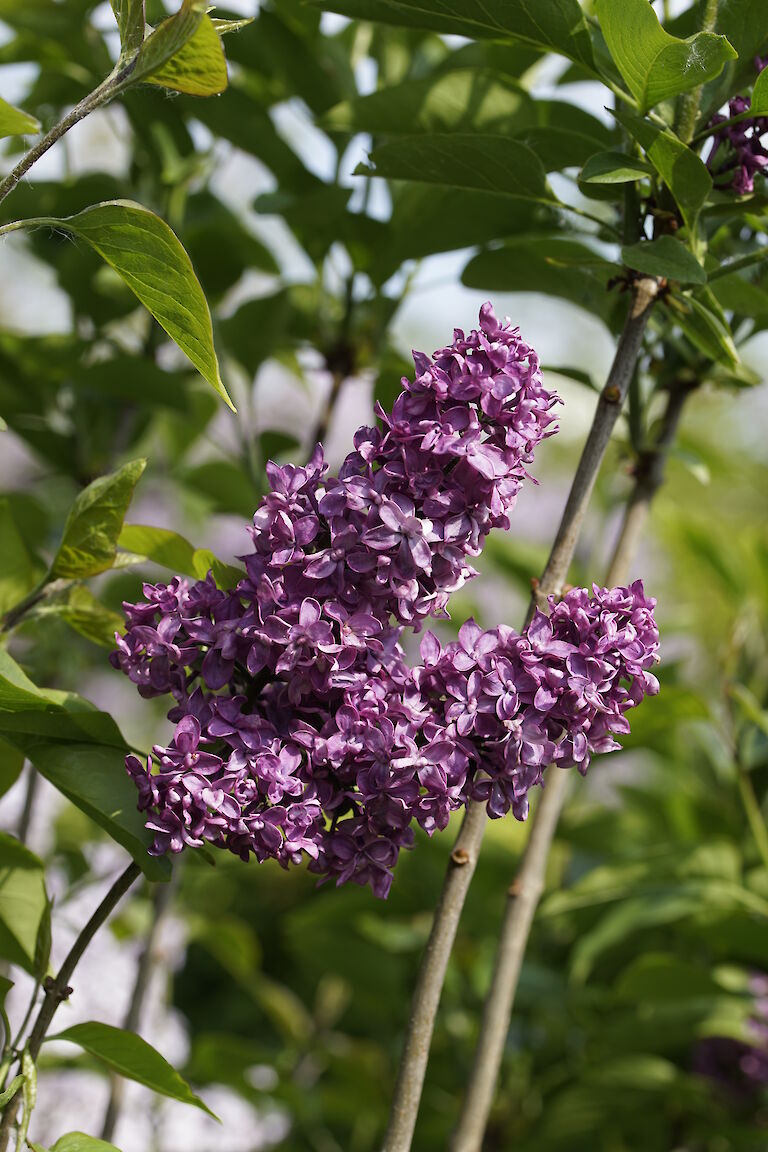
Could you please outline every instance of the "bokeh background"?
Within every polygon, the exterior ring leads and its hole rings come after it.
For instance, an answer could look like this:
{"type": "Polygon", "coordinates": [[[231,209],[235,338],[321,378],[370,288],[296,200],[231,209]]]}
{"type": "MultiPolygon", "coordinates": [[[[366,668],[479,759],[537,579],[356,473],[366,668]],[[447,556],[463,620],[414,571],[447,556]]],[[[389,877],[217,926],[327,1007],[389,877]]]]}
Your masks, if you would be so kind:
{"type": "MultiPolygon", "coordinates": [[[[230,2],[225,14],[256,15],[256,23],[227,39],[232,86],[208,102],[143,89],[81,123],[43,160],[5,206],[12,215],[67,215],[99,199],[136,198],[168,219],[187,247],[212,307],[222,372],[240,413],[229,413],[99,259],[69,238],[44,232],[4,239],[0,249],[0,494],[6,574],[23,562],[11,546],[16,531],[33,563],[50,552],[77,489],[130,457],[150,460],[127,519],[176,530],[228,561],[249,547],[246,525],[263,489],[265,459],[303,461],[320,435],[334,464],[345,454],[355,428],[397,393],[412,347],[430,352],[473,323],[485,298],[519,325],[563,399],[559,436],[544,443],[508,534],[492,538],[479,565],[482,575],[455,598],[446,633],[471,614],[483,625],[520,624],[533,577],[543,566],[615,341],[597,310],[531,291],[524,259],[509,293],[465,287],[461,274],[479,244],[526,228],[514,207],[354,176],[371,138],[326,128],[328,111],[353,93],[443,67],[454,53],[473,51],[459,38],[351,23],[287,0],[230,2]]],[[[761,972],[768,972],[768,875],[745,817],[738,775],[747,771],[760,803],[768,790],[768,557],[765,387],[729,391],[707,386],[691,399],[634,570],[657,599],[663,642],[662,693],[637,712],[624,751],[595,761],[587,780],[572,780],[525,966],[486,1149],[593,1152],[759,1149],[768,1142],[766,1097],[724,1042],[755,1043],[761,972]]],[[[125,1152],[257,1152],[372,1152],[381,1137],[410,995],[452,839],[451,829],[402,857],[389,901],[377,902],[368,890],[319,888],[306,872],[185,854],[152,943],[152,975],[138,1030],[183,1071],[224,1124],[128,1084],[114,1141],[125,1152]]],[[[416,1146],[428,1152],[444,1149],[465,1082],[507,890],[525,842],[526,827],[509,819],[491,824],[445,987],[416,1146]]],[[[95,85],[118,50],[111,8],[84,0],[0,0],[0,93],[48,123],[95,85]]],[[[78,631],[52,615],[35,617],[18,632],[13,651],[38,684],[75,689],[115,715],[128,739],[146,747],[170,731],[161,704],[143,701],[107,661],[112,612],[164,572],[147,565],[103,577],[93,588],[106,610],[78,631]]],[[[59,960],[123,862],[121,851],[51,787],[4,765],[0,820],[48,861],[54,895],[54,962],[59,960]]],[[[82,961],[61,1025],[92,1019],[122,1024],[157,904],[157,893],[138,889],[82,961]]],[[[67,1044],[46,1045],[31,1138],[46,1145],[69,1128],[99,1133],[111,1083],[67,1044]]],[[[572,573],[573,583],[602,578],[632,481],[630,433],[623,423],[606,459],[572,573]]],[[[598,89],[584,82],[559,84],[561,70],[531,52],[524,83],[610,123],[598,89]]],[[[768,339],[759,330],[741,350],[746,365],[765,375],[768,339]]],[[[30,992],[22,977],[7,1002],[18,1017],[30,992]]],[[[23,144],[4,143],[6,170],[23,144]]]]}

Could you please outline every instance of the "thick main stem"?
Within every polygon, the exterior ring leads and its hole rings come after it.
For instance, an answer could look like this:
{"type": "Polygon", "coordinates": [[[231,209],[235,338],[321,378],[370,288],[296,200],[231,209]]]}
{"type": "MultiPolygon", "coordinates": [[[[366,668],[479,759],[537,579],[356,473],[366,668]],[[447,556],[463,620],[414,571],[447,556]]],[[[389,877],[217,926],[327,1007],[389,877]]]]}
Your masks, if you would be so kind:
{"type": "MultiPolygon", "coordinates": [[[[440,996],[464,901],[477,861],[487,818],[485,804],[476,800],[468,805],[443,885],[413,998],[383,1152],[410,1152],[440,996]]],[[[538,584],[531,612],[537,600],[562,591],[603,455],[620,412],[638,357],[649,313],[658,292],[658,281],[645,277],[634,284],[630,308],[607,381],[599,399],[591,429],[581,457],[547,566],[538,584]]]]}
{"type": "MultiPolygon", "coordinates": [[[[486,998],[475,1056],[459,1120],[451,1144],[451,1152],[479,1152],[491,1110],[524,957],[537,906],[543,892],[547,860],[567,791],[569,775],[566,771],[551,766],[547,773],[544,788],[533,816],[531,831],[516,879],[509,891],[491,986],[486,998]]],[[[641,455],[636,469],[634,486],[627,503],[618,539],[606,575],[606,585],[612,586],[625,581],[655,494],[663,482],[666,458],[676,435],[683,407],[692,385],[675,386],[670,393],[656,442],[641,455]]]]}
{"type": "MultiPolygon", "coordinates": [[[[132,862],[116,880],[76,939],[57,976],[45,982],[45,996],[27,1042],[27,1048],[32,1061],[36,1060],[53,1018],[61,1002],[68,998],[72,990],[68,985],[77,965],[97,931],[105,922],[118,903],[141,873],[138,865],[132,862]]],[[[16,1118],[20,1097],[20,1089],[6,1105],[0,1124],[0,1152],[6,1152],[11,1131],[16,1118]]]]}

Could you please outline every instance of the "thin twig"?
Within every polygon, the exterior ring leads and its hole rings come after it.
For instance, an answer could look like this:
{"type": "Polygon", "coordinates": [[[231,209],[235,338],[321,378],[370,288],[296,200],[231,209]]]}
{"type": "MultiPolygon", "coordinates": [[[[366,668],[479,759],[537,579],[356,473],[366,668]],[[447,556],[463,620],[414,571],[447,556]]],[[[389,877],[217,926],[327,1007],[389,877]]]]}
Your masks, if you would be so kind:
{"type": "MultiPolygon", "coordinates": [[[[547,859],[567,793],[569,773],[562,769],[551,766],[546,773],[543,790],[531,820],[532,826],[517,876],[509,891],[492,981],[486,998],[476,1051],[459,1120],[451,1142],[451,1152],[479,1152],[493,1101],[524,957],[534,917],[544,886],[547,859]]],[[[648,515],[651,501],[663,482],[665,461],[676,434],[685,400],[693,386],[686,383],[671,390],[656,443],[640,457],[618,540],[606,574],[606,584],[611,587],[624,581],[648,515]]]]}
{"type": "MultiPolygon", "coordinates": [[[[157,941],[159,930],[175,893],[175,880],[179,873],[178,868],[169,883],[155,885],[152,891],[152,909],[151,920],[137,964],[134,986],[130,1000],[122,1025],[124,1029],[133,1032],[139,1031],[142,1012],[154,969],[158,960],[157,941]]],[[[124,1089],[124,1079],[113,1076],[111,1080],[111,1089],[102,1127],[101,1139],[108,1142],[112,1140],[123,1103],[124,1089]]]]}
{"type": "MultiPolygon", "coordinates": [[[[53,1018],[61,1002],[67,999],[72,992],[69,982],[79,961],[96,933],[140,874],[140,867],[132,861],[116,880],[76,939],[55,978],[50,978],[44,983],[45,995],[27,1043],[27,1049],[32,1060],[36,1060],[53,1018]]],[[[20,1100],[20,1089],[6,1105],[0,1124],[0,1152],[6,1152],[11,1131],[15,1122],[20,1100]]]]}
{"type": "Polygon", "coordinates": [[[47,151],[75,125],[93,111],[115,97],[125,85],[135,64],[135,60],[129,64],[119,66],[93,91],[81,100],[32,147],[6,177],[0,183],[0,202],[10,194],[22,178],[47,151]]]}
{"type": "MultiPolygon", "coordinates": [[[[474,801],[468,805],[446,875],[415,990],[384,1145],[384,1152],[409,1152],[412,1143],[438,1005],[461,911],[478,857],[487,818],[485,803],[474,801]]],[[[657,279],[643,277],[633,285],[630,307],[605,388],[600,395],[593,423],[579,462],[562,520],[546,567],[532,601],[529,618],[539,600],[560,593],[571,562],[600,464],[625,398],[639,354],[648,317],[658,291],[657,279]]],[[[550,783],[547,792],[555,791],[550,783]]]]}

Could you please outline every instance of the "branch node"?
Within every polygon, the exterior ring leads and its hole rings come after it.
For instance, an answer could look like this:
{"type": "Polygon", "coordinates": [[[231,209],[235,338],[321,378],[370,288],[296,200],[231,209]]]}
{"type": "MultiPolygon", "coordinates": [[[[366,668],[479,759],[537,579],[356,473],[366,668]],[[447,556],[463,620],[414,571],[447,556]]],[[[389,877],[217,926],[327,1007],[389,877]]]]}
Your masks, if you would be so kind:
{"type": "Polygon", "coordinates": [[[643,277],[636,282],[634,300],[631,312],[631,319],[636,319],[643,315],[656,299],[662,286],[660,281],[654,277],[643,277]]]}
{"type": "Polygon", "coordinates": [[[459,866],[463,866],[469,863],[471,859],[470,853],[466,850],[462,848],[456,848],[451,854],[451,859],[453,863],[459,866]]]}

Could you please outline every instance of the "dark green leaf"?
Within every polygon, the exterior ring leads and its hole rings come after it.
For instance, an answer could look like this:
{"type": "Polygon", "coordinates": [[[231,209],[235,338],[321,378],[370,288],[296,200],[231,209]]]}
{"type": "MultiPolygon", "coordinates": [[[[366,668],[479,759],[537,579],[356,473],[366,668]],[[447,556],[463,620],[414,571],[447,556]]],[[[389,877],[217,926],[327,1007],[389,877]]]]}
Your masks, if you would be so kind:
{"type": "Polygon", "coordinates": [[[610,184],[631,182],[646,178],[652,171],[651,167],[645,162],[633,156],[622,153],[609,151],[599,153],[589,158],[580,174],[580,180],[587,183],[610,184]]]}
{"type": "Polygon", "coordinates": [[[361,96],[332,108],[322,119],[321,126],[329,130],[396,135],[458,131],[465,132],[512,134],[537,123],[534,101],[517,83],[504,75],[470,70],[457,70],[377,91],[367,96],[361,96]]]}
{"type": "Polygon", "coordinates": [[[679,207],[685,223],[691,230],[695,228],[699,213],[712,188],[712,179],[703,161],[670,130],[664,130],[647,120],[630,115],[617,108],[614,114],[641,146],[672,194],[679,207]]]}
{"type": "Polygon", "coordinates": [[[24,765],[24,756],[19,750],[5,740],[0,739],[0,797],[6,794],[19,778],[24,765]]]}
{"type": "Polygon", "coordinates": [[[160,1094],[197,1107],[216,1118],[180,1075],[155,1049],[135,1033],[96,1022],[75,1025],[50,1038],[74,1043],[122,1076],[142,1084],[160,1094]]]}
{"type": "Polygon", "coordinates": [[[170,875],[170,864],[166,858],[156,858],[147,854],[155,835],[144,828],[144,817],[136,810],[137,792],[123,765],[123,753],[116,748],[90,744],[44,742],[33,736],[17,737],[13,740],[19,743],[38,771],[66,797],[128,851],[150,881],[167,880],[170,875]]]}
{"type": "Polygon", "coordinates": [[[728,61],[736,57],[736,53],[725,37],[702,31],[685,41],[672,36],[662,28],[648,0],[596,0],[596,9],[602,30],[614,61],[642,111],[690,90],[717,76],[728,61]]]}
{"type": "Polygon", "coordinates": [[[535,153],[519,142],[493,136],[470,135],[453,134],[406,137],[374,149],[370,166],[360,165],[356,170],[357,175],[373,175],[395,179],[500,193],[512,197],[554,203],[556,199],[547,184],[545,170],[535,153]]]}
{"type": "Polygon", "coordinates": [[[565,299],[599,317],[611,327],[615,326],[618,300],[607,291],[607,281],[618,272],[617,266],[606,261],[584,245],[575,241],[544,235],[533,237],[512,238],[502,247],[480,253],[472,258],[462,274],[462,282],[470,287],[487,290],[521,292],[540,292],[565,299]]]}
{"type": "Polygon", "coordinates": [[[627,266],[648,275],[660,277],[685,283],[702,284],[706,282],[706,273],[699,262],[685,245],[671,236],[661,236],[655,240],[645,241],[622,248],[622,259],[627,266]]]}
{"type": "Polygon", "coordinates": [[[576,0],[447,0],[371,0],[311,0],[316,6],[357,19],[433,30],[437,32],[462,35],[473,39],[489,37],[495,40],[513,39],[558,52],[591,68],[593,64],[592,47],[587,23],[576,0]]]}
{"type": "Polygon", "coordinates": [[[145,0],[111,0],[111,4],[118,26],[123,54],[132,55],[142,44],[145,32],[145,0]]]}
{"type": "Polygon", "coordinates": [[[116,472],[96,480],[79,494],[70,511],[59,548],[50,569],[50,577],[77,579],[92,576],[110,568],[114,561],[124,518],[131,501],[134,489],[146,466],[146,460],[137,460],[125,465],[116,472]]]}
{"type": "Polygon", "coordinates": [[[40,218],[26,223],[46,224],[65,230],[87,241],[116,272],[192,362],[207,382],[234,408],[222,383],[213,342],[212,324],[207,302],[187,254],[170,227],[156,215],[140,205],[129,201],[117,200],[96,205],[66,219],[40,218]]]}
{"type": "Polygon", "coordinates": [[[0,138],[19,135],[36,134],[40,131],[40,124],[35,118],[16,108],[0,98],[0,138]]]}

